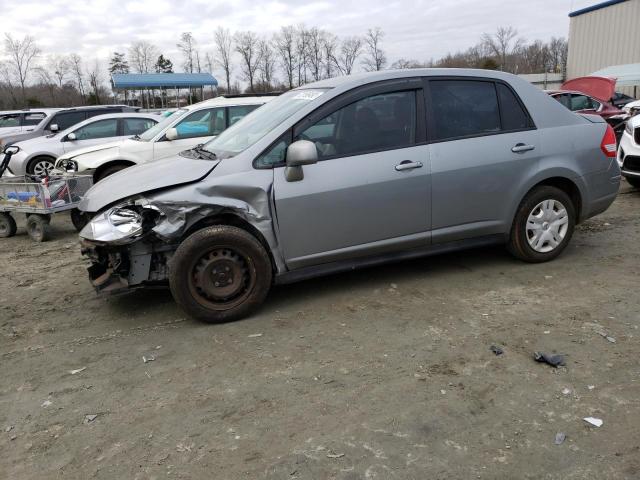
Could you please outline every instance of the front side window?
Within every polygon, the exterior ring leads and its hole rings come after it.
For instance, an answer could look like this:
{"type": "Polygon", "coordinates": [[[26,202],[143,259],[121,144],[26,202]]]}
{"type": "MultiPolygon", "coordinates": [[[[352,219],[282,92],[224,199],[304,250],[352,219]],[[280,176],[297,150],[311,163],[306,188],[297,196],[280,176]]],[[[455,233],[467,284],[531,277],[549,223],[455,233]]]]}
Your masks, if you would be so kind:
{"type": "Polygon", "coordinates": [[[58,131],[64,130],[84,120],[85,120],[85,112],[63,112],[55,115],[49,124],[49,128],[51,125],[58,124],[58,131]]]}
{"type": "Polygon", "coordinates": [[[379,94],[364,98],[333,112],[307,128],[297,135],[296,140],[303,139],[315,142],[319,159],[343,156],[351,156],[371,152],[408,147],[415,143],[416,131],[416,92],[412,90],[379,94]]]}
{"type": "Polygon", "coordinates": [[[84,126],[74,131],[77,140],[85,140],[114,137],[117,136],[117,119],[106,119],[104,120],[100,120],[84,126]]]}
{"type": "Polygon", "coordinates": [[[33,126],[37,125],[43,120],[47,117],[44,113],[29,113],[24,115],[23,121],[23,125],[26,126],[33,126]]]}
{"type": "Polygon", "coordinates": [[[0,116],[0,128],[15,127],[20,126],[20,114],[6,114],[0,116]]]}
{"type": "Polygon", "coordinates": [[[188,113],[188,110],[184,109],[179,109],[166,117],[154,126],[149,129],[142,134],[137,139],[141,141],[151,141],[155,137],[162,132],[171,124],[188,113]]]}
{"type": "Polygon", "coordinates": [[[156,124],[155,120],[143,118],[126,118],[122,120],[123,128],[123,136],[130,136],[137,135],[141,134],[156,124]]]}
{"type": "Polygon", "coordinates": [[[218,108],[214,109],[206,109],[193,112],[176,125],[176,129],[180,139],[216,135],[225,129],[225,112],[224,108],[218,108]]]}
{"type": "Polygon", "coordinates": [[[433,136],[438,140],[490,134],[499,132],[501,128],[499,108],[494,82],[470,80],[435,80],[430,82],[431,98],[431,108],[435,125],[433,136]]]}

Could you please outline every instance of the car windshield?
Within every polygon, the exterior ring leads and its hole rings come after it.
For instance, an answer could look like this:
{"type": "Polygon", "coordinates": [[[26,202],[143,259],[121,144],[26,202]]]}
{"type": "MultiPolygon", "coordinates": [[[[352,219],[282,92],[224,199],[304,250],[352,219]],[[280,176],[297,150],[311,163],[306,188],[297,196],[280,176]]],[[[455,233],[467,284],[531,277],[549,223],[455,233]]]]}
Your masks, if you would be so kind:
{"type": "Polygon", "coordinates": [[[296,112],[327,91],[327,89],[304,89],[290,91],[259,108],[204,145],[204,149],[216,154],[218,158],[234,156],[250,147],[296,112]]]}
{"type": "Polygon", "coordinates": [[[145,141],[147,142],[152,140],[156,135],[163,131],[172,123],[176,120],[180,118],[189,111],[185,109],[179,109],[169,116],[165,118],[146,131],[135,138],[136,140],[145,141]]]}

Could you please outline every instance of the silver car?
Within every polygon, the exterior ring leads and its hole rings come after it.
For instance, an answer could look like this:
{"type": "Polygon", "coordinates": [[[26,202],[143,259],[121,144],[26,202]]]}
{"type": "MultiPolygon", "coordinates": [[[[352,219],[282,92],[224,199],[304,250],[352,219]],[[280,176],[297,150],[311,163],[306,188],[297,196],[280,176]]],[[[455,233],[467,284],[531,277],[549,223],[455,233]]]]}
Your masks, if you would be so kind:
{"type": "Polygon", "coordinates": [[[79,207],[93,217],[81,233],[84,254],[91,259],[90,278],[97,291],[112,292],[168,282],[175,299],[192,317],[213,323],[247,316],[263,302],[272,284],[280,284],[350,269],[476,246],[504,243],[516,257],[528,262],[545,262],[558,256],[569,243],[576,224],[607,209],[616,197],[620,180],[614,133],[600,117],[573,113],[532,85],[510,74],[483,70],[426,69],[380,72],[324,80],[285,93],[205,144],[173,157],[113,175],[91,189],[79,207]]]}
{"type": "Polygon", "coordinates": [[[76,151],[80,149],[111,142],[123,141],[133,136],[141,134],[159,122],[162,118],[158,115],[130,112],[101,115],[88,119],[60,132],[23,141],[13,144],[20,150],[11,157],[8,169],[15,175],[23,175],[27,173],[39,175],[44,175],[52,170],[56,159],[62,154],[76,151]]]}

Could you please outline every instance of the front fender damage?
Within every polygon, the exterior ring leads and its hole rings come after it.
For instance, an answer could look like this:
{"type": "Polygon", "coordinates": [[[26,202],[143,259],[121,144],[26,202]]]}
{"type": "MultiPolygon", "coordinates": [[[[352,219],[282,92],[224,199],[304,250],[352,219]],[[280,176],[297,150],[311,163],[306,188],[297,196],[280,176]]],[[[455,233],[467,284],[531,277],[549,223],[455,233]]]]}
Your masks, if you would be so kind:
{"type": "Polygon", "coordinates": [[[284,261],[279,252],[273,218],[273,200],[270,182],[262,187],[244,184],[202,185],[181,187],[167,192],[160,192],[141,201],[146,205],[160,212],[155,225],[132,243],[120,246],[83,242],[83,254],[90,259],[89,276],[97,292],[114,293],[140,287],[167,284],[171,258],[183,239],[200,226],[224,222],[219,219],[236,218],[249,225],[259,232],[272,255],[275,271],[280,272],[284,270],[284,261]]]}

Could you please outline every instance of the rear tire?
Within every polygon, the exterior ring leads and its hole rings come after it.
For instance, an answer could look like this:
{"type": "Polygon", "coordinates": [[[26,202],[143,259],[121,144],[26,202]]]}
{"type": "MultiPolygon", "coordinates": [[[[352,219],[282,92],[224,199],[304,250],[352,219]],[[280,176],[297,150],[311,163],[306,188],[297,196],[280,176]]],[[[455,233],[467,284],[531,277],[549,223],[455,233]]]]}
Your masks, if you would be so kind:
{"type": "Polygon", "coordinates": [[[27,232],[33,241],[40,242],[47,241],[51,236],[50,218],[46,215],[34,214],[30,214],[27,218],[27,232]]]}
{"type": "Polygon", "coordinates": [[[640,189],[640,177],[625,177],[626,181],[633,187],[637,189],[640,189]]]}
{"type": "Polygon", "coordinates": [[[532,263],[539,263],[549,261],[560,255],[570,241],[574,230],[576,218],[575,207],[570,197],[563,191],[555,187],[543,185],[535,188],[524,198],[519,207],[513,223],[508,246],[509,251],[516,257],[524,261],[532,263]]]}
{"type": "Polygon", "coordinates": [[[116,173],[131,166],[132,165],[124,165],[120,164],[118,165],[114,165],[106,168],[99,173],[100,174],[95,176],[94,183],[96,183],[106,178],[107,177],[116,173]]]}
{"type": "Polygon", "coordinates": [[[272,272],[270,259],[265,249],[255,237],[240,228],[229,226],[212,226],[196,232],[183,241],[176,251],[169,264],[169,281],[172,294],[177,303],[192,317],[199,320],[212,323],[228,322],[246,317],[261,305],[269,292],[272,281],[272,272]]]}
{"type": "Polygon", "coordinates": [[[15,221],[13,217],[8,213],[4,212],[0,212],[0,238],[7,238],[11,237],[15,235],[17,230],[17,226],[15,221]]]}

